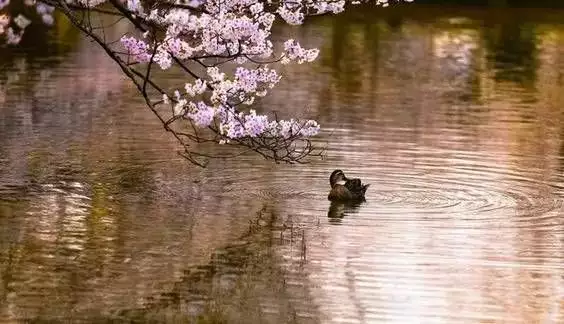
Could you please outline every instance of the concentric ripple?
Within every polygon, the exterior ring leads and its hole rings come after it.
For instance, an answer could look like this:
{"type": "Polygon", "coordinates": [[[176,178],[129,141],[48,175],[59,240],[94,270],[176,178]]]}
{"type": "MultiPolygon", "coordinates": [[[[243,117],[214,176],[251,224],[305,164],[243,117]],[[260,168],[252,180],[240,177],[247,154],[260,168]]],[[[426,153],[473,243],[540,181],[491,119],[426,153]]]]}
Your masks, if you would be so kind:
{"type": "MultiPolygon", "coordinates": [[[[561,250],[564,225],[561,215],[562,201],[545,170],[537,167],[525,155],[504,155],[495,151],[465,151],[457,149],[408,146],[382,141],[377,155],[342,146],[340,154],[351,159],[341,168],[371,184],[367,196],[367,202],[356,211],[342,214],[340,220],[327,219],[327,227],[310,231],[307,258],[315,299],[332,323],[381,323],[441,322],[448,318],[460,323],[501,322],[514,318],[523,298],[528,304],[537,303],[538,309],[529,311],[532,315],[546,307],[557,307],[559,299],[550,297],[559,294],[547,281],[553,280],[560,286],[563,271],[561,250]],[[519,293],[522,299],[513,299],[506,297],[519,293]]],[[[557,311],[552,318],[563,318],[557,311]]]]}
{"type": "Polygon", "coordinates": [[[493,217],[510,211],[516,217],[523,221],[539,217],[551,212],[558,211],[562,206],[562,201],[553,191],[553,187],[542,179],[542,174],[533,169],[520,169],[516,166],[502,164],[490,155],[443,150],[435,153],[412,157],[416,160],[406,172],[407,163],[404,167],[394,167],[401,164],[402,157],[395,163],[389,163],[390,160],[378,161],[370,165],[368,173],[382,174],[377,178],[373,177],[367,181],[374,183],[370,190],[372,201],[390,214],[403,213],[409,210],[419,213],[447,213],[478,218],[493,217]]]}

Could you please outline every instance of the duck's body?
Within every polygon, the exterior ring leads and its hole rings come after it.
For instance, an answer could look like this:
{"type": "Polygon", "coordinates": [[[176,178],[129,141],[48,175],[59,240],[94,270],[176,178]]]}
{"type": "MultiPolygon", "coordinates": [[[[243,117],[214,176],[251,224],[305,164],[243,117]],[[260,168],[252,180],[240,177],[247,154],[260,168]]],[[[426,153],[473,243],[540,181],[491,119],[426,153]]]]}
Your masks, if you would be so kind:
{"type": "Polygon", "coordinates": [[[341,201],[345,202],[356,201],[365,201],[365,194],[369,184],[362,184],[361,179],[347,179],[342,170],[334,170],[330,177],[331,190],[327,198],[332,201],[341,201]]]}

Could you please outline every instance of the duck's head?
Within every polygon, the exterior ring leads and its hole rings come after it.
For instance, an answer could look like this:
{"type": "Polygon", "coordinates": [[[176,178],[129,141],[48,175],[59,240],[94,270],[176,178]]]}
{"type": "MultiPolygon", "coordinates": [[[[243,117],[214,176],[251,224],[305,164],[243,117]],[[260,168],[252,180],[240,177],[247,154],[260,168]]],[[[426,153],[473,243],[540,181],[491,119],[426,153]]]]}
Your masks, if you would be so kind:
{"type": "Polygon", "coordinates": [[[330,183],[331,187],[340,182],[342,182],[346,181],[346,178],[344,172],[340,170],[334,170],[330,176],[330,183]]]}

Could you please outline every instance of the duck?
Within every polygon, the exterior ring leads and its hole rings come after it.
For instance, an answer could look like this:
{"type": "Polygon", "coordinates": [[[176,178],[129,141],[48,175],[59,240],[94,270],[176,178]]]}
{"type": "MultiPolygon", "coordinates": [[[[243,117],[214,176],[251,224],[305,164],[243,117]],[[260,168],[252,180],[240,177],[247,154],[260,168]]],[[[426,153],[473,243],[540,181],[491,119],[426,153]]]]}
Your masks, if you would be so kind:
{"type": "Polygon", "coordinates": [[[362,182],[359,178],[351,179],[347,178],[342,170],[334,170],[331,174],[329,180],[330,180],[331,190],[328,196],[329,201],[350,202],[360,202],[365,201],[365,195],[366,191],[370,184],[362,184],[362,182]]]}

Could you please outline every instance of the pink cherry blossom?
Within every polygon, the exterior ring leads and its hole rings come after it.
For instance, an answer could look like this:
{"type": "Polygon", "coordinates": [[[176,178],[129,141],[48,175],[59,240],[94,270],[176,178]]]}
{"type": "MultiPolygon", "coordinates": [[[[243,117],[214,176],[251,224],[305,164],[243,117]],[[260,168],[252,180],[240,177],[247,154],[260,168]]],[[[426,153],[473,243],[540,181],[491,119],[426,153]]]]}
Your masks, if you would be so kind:
{"type": "MultiPolygon", "coordinates": [[[[168,123],[179,121],[196,128],[201,128],[213,132],[213,139],[221,143],[232,141],[248,146],[258,152],[258,148],[251,146],[259,142],[269,150],[275,152],[281,142],[287,150],[293,149],[295,140],[305,140],[320,133],[320,126],[315,120],[273,120],[268,113],[257,113],[255,105],[278,84],[282,77],[275,69],[281,64],[300,64],[312,62],[320,55],[317,48],[307,48],[294,39],[282,40],[275,44],[272,37],[272,28],[276,20],[294,25],[300,24],[311,15],[342,12],[345,8],[345,0],[282,0],[278,1],[238,0],[160,0],[148,7],[146,2],[139,0],[120,0],[116,3],[105,0],[80,0],[48,1],[49,5],[38,0],[0,0],[0,10],[17,2],[35,9],[36,15],[46,25],[53,25],[53,10],[59,10],[81,26],[81,30],[100,44],[120,66],[137,86],[154,113],[164,122],[167,130],[172,131],[168,123]],[[103,4],[98,10],[109,10],[132,24],[131,32],[116,40],[106,40],[104,33],[98,33],[89,20],[77,21],[73,11],[86,11],[103,4]],[[180,85],[157,86],[151,76],[153,71],[158,69],[172,73],[184,72],[186,77],[180,85]],[[164,116],[161,106],[170,107],[164,116]]],[[[20,42],[27,27],[34,22],[20,13],[14,17],[7,14],[0,14],[0,44],[14,45],[20,42]]],[[[361,0],[354,3],[371,2],[381,6],[388,6],[391,2],[412,1],[408,0],[361,0]]]]}

